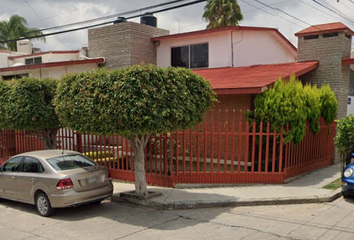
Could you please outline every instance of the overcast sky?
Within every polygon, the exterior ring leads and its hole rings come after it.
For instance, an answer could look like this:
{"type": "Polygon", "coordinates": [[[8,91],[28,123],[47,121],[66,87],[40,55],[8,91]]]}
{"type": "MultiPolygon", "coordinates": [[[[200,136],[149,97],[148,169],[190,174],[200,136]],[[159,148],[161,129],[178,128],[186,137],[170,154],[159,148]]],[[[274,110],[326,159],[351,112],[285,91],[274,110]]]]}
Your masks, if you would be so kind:
{"type": "MultiPolygon", "coordinates": [[[[332,22],[342,22],[352,29],[354,29],[354,0],[312,0],[237,0],[240,6],[245,20],[240,22],[240,26],[248,26],[271,27],[276,28],[296,46],[297,44],[294,33],[311,25],[332,22]],[[320,3],[330,9],[328,10],[315,2],[320,3]]],[[[8,20],[11,15],[16,14],[26,18],[30,27],[44,28],[77,22],[110,15],[145,7],[152,5],[172,1],[169,0],[91,0],[0,0],[0,20],[8,20]]],[[[178,9],[156,14],[158,21],[158,27],[166,29],[172,33],[185,32],[205,29],[207,23],[201,19],[204,10],[205,2],[178,9]]],[[[55,50],[72,50],[87,46],[87,30],[83,30],[49,37],[48,36],[46,45],[37,41],[34,42],[35,47],[40,47],[42,51],[55,50]]],[[[137,23],[140,19],[131,19],[137,23]]]]}

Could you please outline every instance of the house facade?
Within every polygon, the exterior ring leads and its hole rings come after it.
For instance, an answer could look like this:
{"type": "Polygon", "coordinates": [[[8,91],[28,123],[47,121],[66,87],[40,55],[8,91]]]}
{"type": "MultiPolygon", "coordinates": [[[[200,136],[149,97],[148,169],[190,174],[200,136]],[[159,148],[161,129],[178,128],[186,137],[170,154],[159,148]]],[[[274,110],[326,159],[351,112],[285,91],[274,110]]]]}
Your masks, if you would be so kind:
{"type": "MultiPolygon", "coordinates": [[[[140,63],[151,63],[161,67],[175,66],[191,68],[194,72],[206,78],[216,93],[219,101],[207,115],[206,120],[192,129],[151,136],[146,152],[145,164],[148,183],[172,187],[180,183],[281,183],[294,176],[329,165],[333,162],[335,123],[328,125],[321,120],[321,131],[314,136],[307,128],[304,140],[297,146],[292,143],[282,144],[286,125],[279,131],[270,127],[270,123],[256,125],[247,120],[243,110],[252,109],[255,97],[273,86],[279,78],[287,79],[293,74],[303,82],[318,85],[329,83],[338,98],[338,118],[344,117],[346,113],[350,66],[354,61],[350,56],[350,42],[354,32],[341,23],[326,24],[313,26],[296,33],[299,39],[299,44],[297,50],[278,30],[270,28],[236,27],[200,31],[171,35],[165,30],[151,26],[123,21],[106,27],[89,30],[89,45],[88,60],[105,59],[103,66],[112,69],[129,66],[140,63]]],[[[112,160],[101,159],[101,164],[107,165],[111,168],[113,177],[123,180],[134,181],[133,156],[129,143],[120,136],[98,136],[70,131],[60,133],[59,137],[62,148],[86,152],[106,153],[112,160]]],[[[11,69],[39,64],[35,58],[45,55],[33,53],[27,55],[23,66],[23,56],[19,55],[8,57],[8,61],[12,61],[11,69]],[[26,60],[34,63],[26,65],[26,60]]],[[[76,53],[68,52],[66,57],[73,57],[76,53]]],[[[23,146],[29,146],[24,140],[23,146]]]]}

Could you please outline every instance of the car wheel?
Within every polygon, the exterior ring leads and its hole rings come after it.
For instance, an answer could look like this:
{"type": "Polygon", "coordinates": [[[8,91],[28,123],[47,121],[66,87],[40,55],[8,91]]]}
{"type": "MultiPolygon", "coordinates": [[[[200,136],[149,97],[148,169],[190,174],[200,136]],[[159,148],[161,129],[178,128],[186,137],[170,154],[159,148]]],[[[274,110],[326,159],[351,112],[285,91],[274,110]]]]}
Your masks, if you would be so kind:
{"type": "Polygon", "coordinates": [[[346,192],[342,191],[342,194],[343,198],[348,198],[349,196],[346,192]]]}
{"type": "Polygon", "coordinates": [[[103,200],[98,200],[91,203],[94,205],[100,205],[103,200]]]}
{"type": "Polygon", "coordinates": [[[41,216],[48,217],[54,214],[54,210],[51,206],[50,202],[47,196],[43,193],[39,193],[36,198],[36,205],[37,211],[41,216]]]}

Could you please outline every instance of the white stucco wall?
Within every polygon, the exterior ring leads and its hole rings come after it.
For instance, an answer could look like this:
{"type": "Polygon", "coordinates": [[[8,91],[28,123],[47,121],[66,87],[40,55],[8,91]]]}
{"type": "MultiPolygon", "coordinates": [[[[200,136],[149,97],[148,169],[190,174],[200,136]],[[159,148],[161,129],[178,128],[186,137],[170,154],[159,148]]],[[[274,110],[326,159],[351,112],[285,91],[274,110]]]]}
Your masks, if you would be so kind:
{"type": "Polygon", "coordinates": [[[90,71],[97,68],[97,65],[95,64],[84,64],[80,65],[77,65],[61,67],[44,68],[41,70],[42,78],[46,78],[48,77],[52,78],[59,79],[64,75],[68,73],[76,73],[86,71],[90,71]]]}
{"type": "MultiPolygon", "coordinates": [[[[4,76],[19,74],[23,74],[28,73],[29,77],[42,78],[52,78],[59,79],[64,75],[68,73],[76,73],[86,71],[90,71],[97,68],[97,64],[93,63],[91,64],[87,64],[68,66],[53,67],[49,68],[37,69],[29,69],[25,70],[15,71],[4,72],[0,73],[1,76],[4,76]]],[[[2,77],[1,78],[0,80],[2,80],[2,77]]]]}
{"type": "Polygon", "coordinates": [[[270,32],[250,31],[242,31],[234,33],[233,37],[234,49],[234,66],[236,67],[252,65],[261,64],[273,64],[280,63],[293,62],[296,60],[296,56],[291,52],[282,44],[279,42],[278,38],[275,34],[270,32]]]}
{"type": "Polygon", "coordinates": [[[44,63],[53,62],[66,61],[75,60],[79,60],[79,53],[74,53],[58,54],[59,53],[54,54],[50,53],[52,54],[46,54],[42,55],[42,62],[44,63]]]}
{"type": "Polygon", "coordinates": [[[30,58],[42,57],[42,63],[57,62],[63,61],[78,60],[79,60],[80,53],[52,53],[48,52],[50,53],[46,53],[39,55],[34,55],[24,56],[20,58],[16,58],[12,60],[9,61],[10,66],[11,66],[17,63],[24,64],[25,64],[25,59],[30,58]]]}
{"type": "Polygon", "coordinates": [[[290,49],[278,35],[267,31],[256,31],[242,30],[240,31],[232,31],[232,39],[231,36],[231,31],[226,31],[213,33],[188,36],[177,36],[173,38],[162,39],[159,46],[157,48],[157,65],[161,67],[167,67],[171,65],[171,48],[174,47],[196,44],[209,43],[209,68],[228,67],[235,66],[233,67],[261,64],[283,63],[288,62],[294,62],[296,57],[294,51],[290,49]],[[233,64],[231,64],[232,55],[231,38],[233,42],[233,64]]]}
{"type": "Polygon", "coordinates": [[[0,68],[4,68],[9,67],[9,62],[8,57],[11,56],[16,56],[20,54],[16,52],[13,52],[5,50],[0,50],[0,68]]]}
{"type": "Polygon", "coordinates": [[[0,52],[0,68],[4,68],[8,67],[8,58],[9,54],[4,53],[0,52]]]}

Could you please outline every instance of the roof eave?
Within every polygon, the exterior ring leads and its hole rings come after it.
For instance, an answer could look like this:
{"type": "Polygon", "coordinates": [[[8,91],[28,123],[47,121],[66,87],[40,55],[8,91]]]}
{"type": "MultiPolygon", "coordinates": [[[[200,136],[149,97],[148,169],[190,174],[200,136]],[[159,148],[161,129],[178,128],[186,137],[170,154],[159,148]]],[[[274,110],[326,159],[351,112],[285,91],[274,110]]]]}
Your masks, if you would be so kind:
{"type": "Polygon", "coordinates": [[[44,63],[40,64],[36,64],[20,66],[3,68],[0,68],[0,72],[18,71],[22,70],[33,69],[48,68],[52,67],[69,66],[87,64],[100,64],[105,62],[105,59],[103,58],[94,58],[96,59],[76,60],[66,61],[56,62],[44,63]]]}

